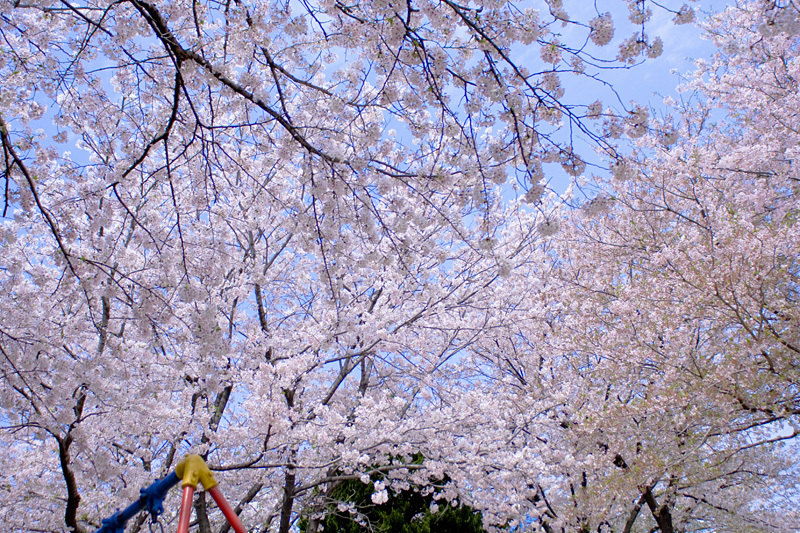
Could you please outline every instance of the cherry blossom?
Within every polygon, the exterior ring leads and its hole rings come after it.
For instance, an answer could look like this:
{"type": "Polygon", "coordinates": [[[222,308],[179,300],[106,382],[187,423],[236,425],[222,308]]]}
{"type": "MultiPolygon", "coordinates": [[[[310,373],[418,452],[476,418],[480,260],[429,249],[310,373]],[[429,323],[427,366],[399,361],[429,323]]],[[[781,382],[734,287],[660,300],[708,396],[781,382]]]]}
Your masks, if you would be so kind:
{"type": "MultiPolygon", "coordinates": [[[[563,73],[570,70],[590,87],[601,87],[605,67],[628,67],[660,53],[661,43],[649,21],[656,2],[618,2],[641,28],[617,50],[593,47],[613,40],[613,2],[581,17],[561,1],[265,2],[60,1],[0,3],[0,138],[4,187],[0,271],[0,447],[0,517],[8,530],[90,532],[188,453],[203,455],[249,528],[287,533],[306,517],[309,531],[319,531],[319,517],[338,505],[333,489],[344,480],[375,481],[374,504],[385,503],[389,490],[437,490],[438,505],[468,504],[482,511],[487,528],[522,523],[545,530],[617,527],[655,502],[655,523],[741,525],[730,509],[747,507],[760,525],[784,525],[771,502],[794,497],[780,477],[795,468],[786,437],[796,424],[795,277],[796,47],[792,7],[745,5],[712,19],[707,29],[722,50],[686,87],[703,96],[701,105],[681,109],[666,144],[658,133],[669,130],[635,104],[618,112],[602,102],[573,101],[563,73]],[[595,150],[612,157],[615,179],[585,177],[595,150]],[[548,180],[556,167],[574,179],[573,187],[558,195],[548,180]],[[716,107],[730,115],[716,128],[703,120],[716,107]]],[[[202,491],[194,504],[200,530],[222,530],[222,518],[202,491]]],[[[162,519],[167,528],[176,521],[177,496],[171,495],[162,519]]],[[[144,515],[130,528],[146,528],[144,515]]]]}
{"type": "Polygon", "coordinates": [[[593,43],[599,46],[604,46],[610,42],[614,35],[613,21],[610,13],[606,13],[593,19],[590,23],[591,30],[590,37],[593,43]]]}
{"type": "Polygon", "coordinates": [[[517,389],[519,410],[505,418],[520,456],[534,449],[540,475],[528,483],[527,501],[533,505],[536,525],[543,531],[692,531],[702,529],[742,531],[786,531],[796,527],[798,516],[789,503],[797,497],[798,378],[797,249],[797,115],[797,35],[778,32],[767,37],[762,30],[765,16],[788,16],[766,12],[759,1],[729,8],[709,21],[707,28],[719,50],[713,60],[700,65],[685,90],[695,90],[693,103],[676,108],[680,123],[654,121],[654,129],[638,136],[633,152],[612,162],[613,176],[592,180],[598,195],[587,198],[580,210],[562,206],[559,231],[548,238],[551,269],[540,265],[511,275],[549,277],[521,303],[532,320],[519,324],[519,337],[506,339],[508,394],[517,389]],[[671,131],[666,147],[661,131],[671,131]],[[711,112],[724,113],[709,121],[711,112]]]}

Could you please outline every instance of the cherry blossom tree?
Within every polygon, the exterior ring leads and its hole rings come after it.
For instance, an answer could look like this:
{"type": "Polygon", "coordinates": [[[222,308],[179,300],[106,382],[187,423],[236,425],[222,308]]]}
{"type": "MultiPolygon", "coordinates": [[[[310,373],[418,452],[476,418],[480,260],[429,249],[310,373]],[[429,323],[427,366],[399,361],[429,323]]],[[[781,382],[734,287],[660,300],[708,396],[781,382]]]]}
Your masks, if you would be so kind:
{"type": "MultiPolygon", "coordinates": [[[[314,532],[339,481],[386,476],[371,500],[379,504],[387,493],[449,480],[435,491],[443,505],[462,502],[482,511],[487,526],[514,525],[533,518],[545,528],[611,525],[653,500],[677,517],[690,492],[669,482],[693,466],[693,485],[726,500],[724,505],[697,491],[697,508],[723,510],[755,502],[753,483],[727,486],[741,457],[754,478],[775,480],[784,467],[777,449],[769,461],[752,461],[794,423],[791,302],[791,186],[791,135],[785,134],[784,159],[723,128],[697,135],[698,119],[686,114],[683,153],[657,150],[642,107],[614,113],[601,102],[571,101],[562,79],[576,75],[602,89],[602,68],[630,65],[661,53],[662,42],[647,32],[654,1],[621,2],[630,20],[618,21],[600,4],[586,19],[572,18],[559,0],[538,3],[429,1],[399,2],[76,2],[62,1],[0,3],[0,126],[4,183],[0,335],[1,517],[10,529],[89,532],[189,451],[204,455],[246,522],[259,530],[288,532],[303,514],[314,532]],[[651,291],[645,275],[669,277],[668,267],[644,268],[660,250],[637,247],[648,234],[672,242],[694,204],[682,196],[689,185],[664,186],[677,173],[689,181],[693,169],[747,192],[721,225],[732,228],[762,191],[763,230],[777,247],[751,271],[763,277],[765,320],[755,349],[742,340],[752,323],[721,304],[753,280],[733,277],[716,301],[690,281],[683,288],[691,328],[664,307],[668,284],[651,291]],[[615,157],[619,135],[640,139],[642,155],[659,154],[648,171],[621,157],[617,174],[632,167],[636,180],[609,184],[614,214],[574,212],[550,191],[543,172],[555,164],[574,177],[588,168],[578,138],[615,157]],[[689,206],[652,209],[659,233],[630,225],[642,203],[668,193],[689,206]],[[686,422],[659,408],[668,394],[683,395],[683,404],[709,387],[708,411],[686,412],[686,422]],[[693,337],[697,331],[702,376],[691,381],[675,359],[693,337]],[[671,471],[653,435],[665,434],[691,452],[671,471]],[[723,141],[739,156],[726,171],[707,149],[723,141]],[[665,360],[652,363],[643,355],[661,333],[665,360]],[[607,47],[623,23],[636,29],[619,47],[607,47]],[[635,311],[640,301],[648,336],[640,337],[635,311]],[[745,165],[748,147],[768,170],[745,165]],[[641,452],[630,437],[641,418],[641,452]],[[774,183],[771,196],[756,184],[774,183]],[[714,434],[702,442],[699,426],[714,434]],[[608,401],[625,390],[628,400],[608,401]],[[762,366],[772,359],[774,377],[762,366]]],[[[741,23],[743,32],[763,24],[756,48],[725,53],[752,70],[786,61],[783,83],[789,88],[792,42],[781,27],[795,20],[780,9],[741,23]],[[783,38],[785,52],[756,63],[753,49],[774,53],[783,38]]],[[[201,492],[195,503],[199,531],[226,529],[201,492]]],[[[713,101],[753,112],[718,80],[700,86],[713,101]]],[[[789,115],[743,118],[755,140],[789,115]]],[[[675,22],[691,22],[693,10],[675,5],[675,22]]],[[[747,241],[742,228],[727,238],[747,241]]]]}
{"type": "MultiPolygon", "coordinates": [[[[505,411],[510,443],[518,449],[516,466],[538,474],[528,477],[529,494],[517,497],[537,506],[535,525],[543,531],[791,531],[797,528],[797,438],[800,433],[800,363],[798,347],[798,169],[798,27],[800,16],[797,5],[745,1],[710,19],[706,28],[720,51],[712,60],[703,62],[685,87],[690,100],[674,104],[675,116],[652,124],[638,139],[630,156],[612,160],[613,177],[576,180],[571,205],[587,194],[580,208],[560,207],[540,232],[549,234],[550,262],[513,271],[506,299],[524,278],[541,278],[541,287],[529,296],[527,321],[518,321],[518,335],[482,338],[480,355],[495,362],[493,382],[518,409],[505,411]]],[[[504,475],[498,470],[483,480],[487,491],[504,475]]]]}

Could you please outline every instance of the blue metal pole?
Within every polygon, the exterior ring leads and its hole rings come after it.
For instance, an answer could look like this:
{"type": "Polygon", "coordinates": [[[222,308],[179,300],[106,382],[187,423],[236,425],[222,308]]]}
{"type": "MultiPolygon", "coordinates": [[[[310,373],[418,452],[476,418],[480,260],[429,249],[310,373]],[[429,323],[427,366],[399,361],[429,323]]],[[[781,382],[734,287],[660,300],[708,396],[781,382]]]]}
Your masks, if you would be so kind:
{"type": "Polygon", "coordinates": [[[168,491],[178,483],[180,479],[174,471],[164,478],[155,482],[150,486],[146,488],[140,489],[140,496],[138,500],[123,510],[116,513],[110,517],[102,520],[102,527],[95,533],[124,533],[125,525],[128,520],[145,508],[154,518],[163,513],[163,501],[168,491]]]}

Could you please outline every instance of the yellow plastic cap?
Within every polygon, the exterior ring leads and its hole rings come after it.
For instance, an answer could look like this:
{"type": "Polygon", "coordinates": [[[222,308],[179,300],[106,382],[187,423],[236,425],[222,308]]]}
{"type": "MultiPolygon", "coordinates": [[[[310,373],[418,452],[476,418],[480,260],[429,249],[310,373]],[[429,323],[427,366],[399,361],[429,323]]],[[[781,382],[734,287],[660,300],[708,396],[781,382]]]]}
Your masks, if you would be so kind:
{"type": "Polygon", "coordinates": [[[209,490],[218,484],[203,458],[198,455],[187,455],[175,468],[176,475],[183,480],[182,487],[191,486],[196,489],[198,482],[202,484],[205,490],[209,490]]]}

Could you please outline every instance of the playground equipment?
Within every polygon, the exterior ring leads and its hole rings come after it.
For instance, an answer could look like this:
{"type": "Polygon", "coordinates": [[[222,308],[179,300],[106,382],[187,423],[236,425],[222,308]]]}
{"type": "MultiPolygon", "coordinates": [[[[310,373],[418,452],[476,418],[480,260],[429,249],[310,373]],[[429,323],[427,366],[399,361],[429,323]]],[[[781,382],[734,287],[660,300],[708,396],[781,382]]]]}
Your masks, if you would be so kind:
{"type": "Polygon", "coordinates": [[[153,521],[157,521],[158,516],[163,513],[163,501],[168,491],[182,480],[183,491],[178,524],[177,533],[187,533],[191,515],[193,496],[198,483],[202,484],[205,490],[210,494],[229,523],[236,533],[247,533],[238,517],[224,497],[211,471],[200,455],[187,455],[176,467],[174,471],[162,479],[157,481],[147,488],[140,489],[140,496],[138,500],[123,510],[116,513],[109,518],[102,520],[102,527],[95,533],[124,533],[125,525],[128,520],[143,510],[149,512],[153,521]]]}

